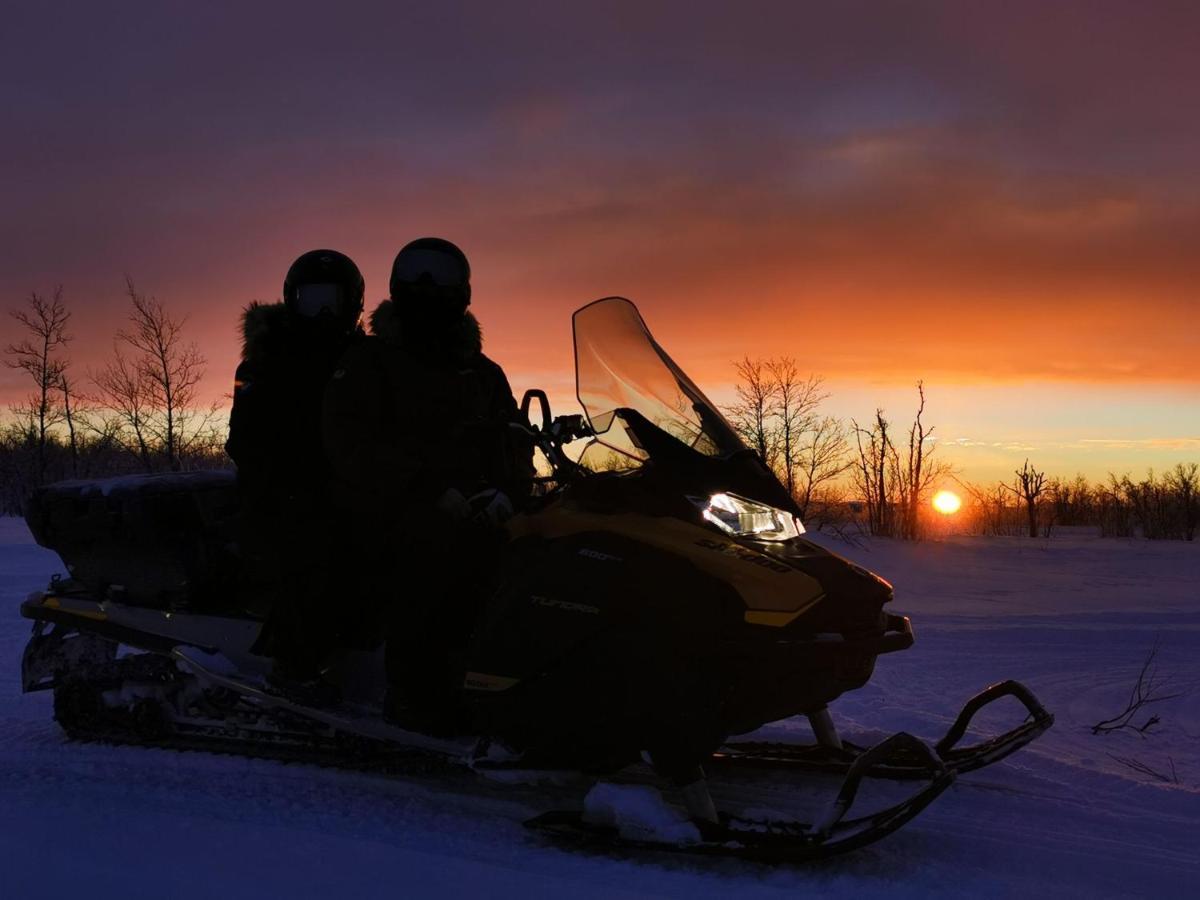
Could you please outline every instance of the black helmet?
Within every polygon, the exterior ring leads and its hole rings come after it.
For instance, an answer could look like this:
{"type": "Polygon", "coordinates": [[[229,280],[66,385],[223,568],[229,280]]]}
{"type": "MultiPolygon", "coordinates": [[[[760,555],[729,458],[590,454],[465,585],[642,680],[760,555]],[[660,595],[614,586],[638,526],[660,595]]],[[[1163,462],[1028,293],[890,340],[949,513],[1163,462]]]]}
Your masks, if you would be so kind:
{"type": "Polygon", "coordinates": [[[363,310],[364,281],[359,269],[349,257],[334,250],[320,249],[302,254],[289,268],[283,285],[283,300],[286,307],[292,314],[318,322],[326,322],[348,332],[356,325],[363,310]]]}
{"type": "Polygon", "coordinates": [[[406,305],[414,301],[422,306],[433,302],[452,318],[463,314],[470,302],[471,292],[469,262],[461,249],[449,241],[438,238],[427,237],[414,240],[403,247],[394,260],[389,284],[390,294],[393,300],[405,301],[406,305]]]}

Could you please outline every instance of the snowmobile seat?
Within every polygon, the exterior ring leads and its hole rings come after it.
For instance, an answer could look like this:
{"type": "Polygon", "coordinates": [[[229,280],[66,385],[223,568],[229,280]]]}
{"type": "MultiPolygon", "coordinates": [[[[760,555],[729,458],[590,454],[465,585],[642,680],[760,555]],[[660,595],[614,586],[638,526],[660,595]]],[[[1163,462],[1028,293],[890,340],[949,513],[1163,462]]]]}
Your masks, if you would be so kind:
{"type": "Polygon", "coordinates": [[[26,519],[37,543],[60,554],[73,582],[92,595],[134,605],[166,609],[190,609],[213,612],[241,606],[241,564],[234,541],[240,507],[234,471],[216,470],[127,476],[100,480],[70,480],[43,487],[32,496],[26,519]]]}

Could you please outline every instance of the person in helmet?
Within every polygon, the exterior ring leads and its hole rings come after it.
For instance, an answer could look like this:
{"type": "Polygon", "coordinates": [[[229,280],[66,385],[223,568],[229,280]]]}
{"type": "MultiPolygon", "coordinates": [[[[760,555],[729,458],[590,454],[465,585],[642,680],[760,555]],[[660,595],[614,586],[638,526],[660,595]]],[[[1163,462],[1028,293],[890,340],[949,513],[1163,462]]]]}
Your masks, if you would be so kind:
{"type": "Polygon", "coordinates": [[[284,279],[281,303],[251,303],[242,316],[243,352],[236,374],[226,451],[236,464],[245,525],[242,543],[260,580],[273,586],[274,601],[257,650],[274,657],[288,677],[302,682],[316,678],[328,647],[328,630],[312,610],[322,605],[321,584],[329,569],[329,546],[320,536],[331,533],[328,493],[332,472],[322,441],[322,409],[325,387],[343,354],[365,337],[360,325],[365,283],[353,260],[338,251],[321,249],[302,254],[290,267],[284,279]]]}
{"type": "Polygon", "coordinates": [[[449,502],[444,496],[450,489],[468,497],[487,487],[522,491],[532,471],[527,447],[514,450],[508,424],[523,421],[503,369],[483,353],[481,324],[469,310],[471,301],[470,266],[461,249],[441,238],[421,238],[406,245],[395,258],[389,284],[389,295],[370,316],[371,338],[350,350],[328,385],[324,411],[324,437],[342,502],[360,511],[377,511],[389,519],[397,504],[449,502]]]}
{"type": "Polygon", "coordinates": [[[454,672],[446,658],[467,638],[475,609],[463,581],[472,579],[471,562],[488,556],[470,519],[500,517],[529,492],[532,450],[511,425],[523,420],[503,369],[483,353],[481,327],[469,308],[472,299],[470,266],[464,252],[448,240],[431,237],[411,241],[395,257],[389,283],[389,295],[370,316],[371,338],[350,350],[327,386],[324,413],[325,446],[334,470],[335,494],[365,531],[364,541],[389,570],[390,586],[399,590],[388,638],[388,673],[405,698],[436,714],[453,686],[454,672]]]}

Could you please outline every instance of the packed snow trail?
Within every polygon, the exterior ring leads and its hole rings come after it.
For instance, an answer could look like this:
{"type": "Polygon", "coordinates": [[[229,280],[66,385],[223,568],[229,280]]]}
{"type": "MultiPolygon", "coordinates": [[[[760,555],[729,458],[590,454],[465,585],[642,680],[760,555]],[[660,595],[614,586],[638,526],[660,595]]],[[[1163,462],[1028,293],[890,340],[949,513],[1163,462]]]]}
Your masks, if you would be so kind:
{"type": "MultiPolygon", "coordinates": [[[[1009,896],[1036,892],[1064,896],[1194,896],[1200,875],[1200,545],[1091,540],[954,539],[916,546],[879,541],[859,549],[829,544],[896,583],[896,610],[913,615],[918,641],[912,651],[881,657],[871,684],[834,704],[834,715],[847,737],[863,743],[900,728],[931,739],[941,735],[967,696],[991,681],[1012,677],[1026,681],[1058,719],[1039,741],[985,771],[969,773],[903,830],[872,847],[817,865],[777,868],[653,855],[577,855],[558,849],[520,826],[539,798],[536,789],[483,783],[466,773],[439,778],[398,778],[220,755],[69,743],[52,720],[49,693],[21,695],[17,667],[30,625],[16,613],[20,601],[62,567],[55,555],[33,545],[21,521],[0,518],[0,656],[9,675],[0,680],[0,896],[25,898],[86,896],[255,897],[535,896],[724,898],[792,895],[915,896],[1009,896]],[[1153,707],[1163,721],[1146,739],[1128,732],[1094,737],[1088,726],[1119,711],[1149,649],[1157,638],[1159,671],[1172,675],[1183,696],[1153,707]],[[1112,757],[1137,759],[1157,770],[1173,761],[1180,784],[1159,784],[1112,757]]],[[[804,723],[794,719],[762,731],[763,738],[811,738],[804,723]]],[[[1005,701],[986,714],[982,725],[1009,726],[1018,709],[1005,701]]],[[[763,787],[760,805],[770,808],[773,791],[763,787]]]]}

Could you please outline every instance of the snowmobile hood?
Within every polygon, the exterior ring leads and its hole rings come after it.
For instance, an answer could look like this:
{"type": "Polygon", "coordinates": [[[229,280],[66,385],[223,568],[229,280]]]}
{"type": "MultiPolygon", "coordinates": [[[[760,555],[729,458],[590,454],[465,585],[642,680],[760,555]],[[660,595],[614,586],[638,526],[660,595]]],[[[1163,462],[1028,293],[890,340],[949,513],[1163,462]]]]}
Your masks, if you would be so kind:
{"type": "Polygon", "coordinates": [[[602,512],[567,497],[534,515],[521,514],[508,523],[508,533],[512,539],[535,536],[544,540],[586,535],[615,535],[630,546],[638,545],[650,553],[666,553],[685,560],[697,569],[730,586],[744,604],[743,620],[749,624],[784,626],[819,604],[826,594],[822,581],[790,561],[777,558],[747,544],[728,539],[700,525],[674,516],[654,515],[641,511],[602,512]]]}

